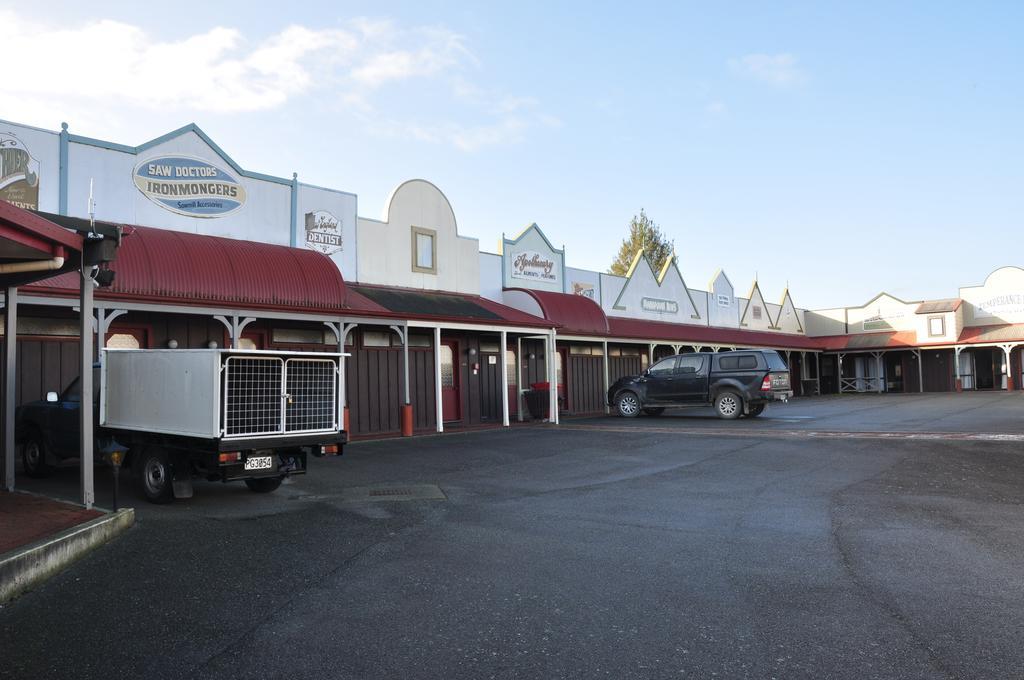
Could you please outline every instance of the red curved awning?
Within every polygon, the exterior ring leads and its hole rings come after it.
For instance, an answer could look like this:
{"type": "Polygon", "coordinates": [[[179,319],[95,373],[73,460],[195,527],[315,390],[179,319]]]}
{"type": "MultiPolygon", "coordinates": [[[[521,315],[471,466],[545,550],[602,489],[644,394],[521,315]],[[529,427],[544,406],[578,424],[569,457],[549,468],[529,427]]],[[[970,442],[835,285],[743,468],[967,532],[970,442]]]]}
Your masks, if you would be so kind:
{"type": "Polygon", "coordinates": [[[539,305],[546,319],[561,327],[559,333],[605,336],[609,334],[609,321],[604,312],[596,302],[585,296],[563,293],[540,291],[522,288],[506,288],[505,290],[522,292],[531,296],[539,305]]]}
{"type": "MultiPolygon", "coordinates": [[[[341,273],[333,262],[322,254],[310,250],[147,227],[127,228],[115,262],[110,266],[116,273],[112,286],[96,290],[97,299],[126,300],[191,305],[222,306],[307,312],[344,311],[345,286],[341,273]]],[[[37,283],[34,287],[50,292],[77,292],[77,274],[72,274],[37,283]]]]}

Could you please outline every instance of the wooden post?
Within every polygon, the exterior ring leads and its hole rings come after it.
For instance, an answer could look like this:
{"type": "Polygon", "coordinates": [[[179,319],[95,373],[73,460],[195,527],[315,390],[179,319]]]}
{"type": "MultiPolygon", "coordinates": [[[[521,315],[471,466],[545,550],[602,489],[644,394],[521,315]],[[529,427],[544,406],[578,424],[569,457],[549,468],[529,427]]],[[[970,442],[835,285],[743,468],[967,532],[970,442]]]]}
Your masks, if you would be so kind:
{"type": "Polygon", "coordinates": [[[93,303],[94,294],[91,267],[86,265],[83,251],[80,273],[80,357],[81,370],[80,379],[81,394],[79,411],[80,423],[80,481],[82,502],[86,509],[91,509],[95,502],[93,459],[94,432],[93,423],[93,303]]]}
{"type": "Polygon", "coordinates": [[[16,371],[17,343],[17,287],[8,287],[6,291],[4,328],[5,334],[5,352],[6,358],[3,402],[4,406],[4,417],[3,422],[4,442],[3,488],[13,492],[15,485],[15,458],[16,454],[15,431],[16,371]]]}
{"type": "Polygon", "coordinates": [[[443,414],[442,397],[441,374],[440,352],[441,336],[440,327],[434,327],[434,334],[435,393],[436,411],[436,430],[439,434],[443,432],[443,414]]]}
{"type": "Polygon", "coordinates": [[[506,357],[507,355],[507,331],[502,330],[500,334],[500,353],[499,358],[501,369],[501,390],[502,418],[503,426],[507,427],[510,425],[508,391],[508,369],[506,357]]]}

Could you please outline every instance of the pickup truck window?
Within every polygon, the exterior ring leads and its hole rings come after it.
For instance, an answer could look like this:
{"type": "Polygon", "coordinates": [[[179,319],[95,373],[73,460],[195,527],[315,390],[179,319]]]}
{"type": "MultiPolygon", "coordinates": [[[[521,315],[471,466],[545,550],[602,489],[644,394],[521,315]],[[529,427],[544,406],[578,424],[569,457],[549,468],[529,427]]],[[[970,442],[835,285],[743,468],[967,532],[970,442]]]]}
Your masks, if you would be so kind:
{"type": "Polygon", "coordinates": [[[685,356],[679,358],[679,363],[676,370],[678,374],[692,374],[702,372],[705,361],[704,357],[700,356],[685,356]]]}
{"type": "Polygon", "coordinates": [[[679,357],[674,356],[663,360],[651,367],[649,374],[655,376],[667,376],[674,372],[678,361],[679,357]]]}
{"type": "Polygon", "coordinates": [[[720,358],[719,365],[721,370],[748,370],[757,368],[757,360],[755,355],[734,355],[720,358]]]}
{"type": "Polygon", "coordinates": [[[769,369],[773,371],[782,371],[789,370],[784,360],[777,352],[771,351],[763,353],[768,363],[769,369]]]}

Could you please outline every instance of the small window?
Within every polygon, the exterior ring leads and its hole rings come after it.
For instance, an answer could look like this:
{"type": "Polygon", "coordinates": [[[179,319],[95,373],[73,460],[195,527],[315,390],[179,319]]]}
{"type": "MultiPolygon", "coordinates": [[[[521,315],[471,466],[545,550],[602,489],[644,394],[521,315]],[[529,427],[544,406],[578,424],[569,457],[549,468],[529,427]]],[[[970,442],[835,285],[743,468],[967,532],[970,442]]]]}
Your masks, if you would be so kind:
{"type": "Polygon", "coordinates": [[[652,367],[649,372],[651,376],[666,376],[674,372],[678,363],[679,357],[674,356],[660,361],[653,366],[652,367]]]}
{"type": "Polygon", "coordinates": [[[436,274],[436,231],[412,226],[412,268],[413,272],[436,274]]]}
{"type": "Polygon", "coordinates": [[[412,334],[410,333],[408,337],[408,343],[410,348],[415,347],[428,348],[432,346],[432,338],[430,335],[422,334],[412,334]]]}
{"type": "Polygon", "coordinates": [[[392,332],[364,331],[362,335],[364,347],[390,347],[392,332]]]}
{"type": "Polygon", "coordinates": [[[274,343],[289,344],[325,344],[325,333],[321,330],[299,329],[289,329],[275,328],[272,332],[272,340],[274,343]]]}
{"type": "Polygon", "coordinates": [[[945,335],[945,322],[944,317],[939,316],[928,317],[928,329],[930,337],[941,337],[945,335]]]}
{"type": "Polygon", "coordinates": [[[698,355],[696,356],[683,356],[679,358],[679,362],[676,371],[680,374],[694,374],[699,373],[703,370],[704,362],[704,357],[698,355]]]}
{"type": "Polygon", "coordinates": [[[106,348],[123,349],[140,349],[140,343],[139,338],[130,333],[113,333],[109,335],[106,344],[106,348]]]}
{"type": "Polygon", "coordinates": [[[513,350],[506,350],[505,359],[507,367],[508,383],[511,386],[516,386],[518,383],[518,374],[515,353],[513,350]]]}
{"type": "Polygon", "coordinates": [[[753,319],[758,320],[762,319],[762,307],[754,305],[756,306],[752,306],[752,315],[753,319]]]}
{"type": "Polygon", "coordinates": [[[746,370],[755,369],[759,366],[755,355],[732,355],[719,358],[719,366],[721,370],[746,370]]]}
{"type": "Polygon", "coordinates": [[[480,341],[479,352],[484,353],[497,353],[499,350],[499,344],[498,340],[481,339],[480,341]]]}

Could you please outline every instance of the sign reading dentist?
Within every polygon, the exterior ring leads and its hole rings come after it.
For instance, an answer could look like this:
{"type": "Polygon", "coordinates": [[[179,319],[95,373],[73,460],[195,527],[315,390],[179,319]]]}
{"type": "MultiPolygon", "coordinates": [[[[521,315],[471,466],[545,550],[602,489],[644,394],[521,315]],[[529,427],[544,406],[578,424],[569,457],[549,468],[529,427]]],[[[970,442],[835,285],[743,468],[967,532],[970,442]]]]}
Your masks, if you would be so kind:
{"type": "Polygon", "coordinates": [[[185,216],[207,218],[221,217],[233,213],[243,206],[247,198],[245,188],[229,173],[207,161],[197,158],[179,155],[170,155],[147,159],[136,166],[133,175],[135,185],[147,198],[166,209],[185,216]]]}

